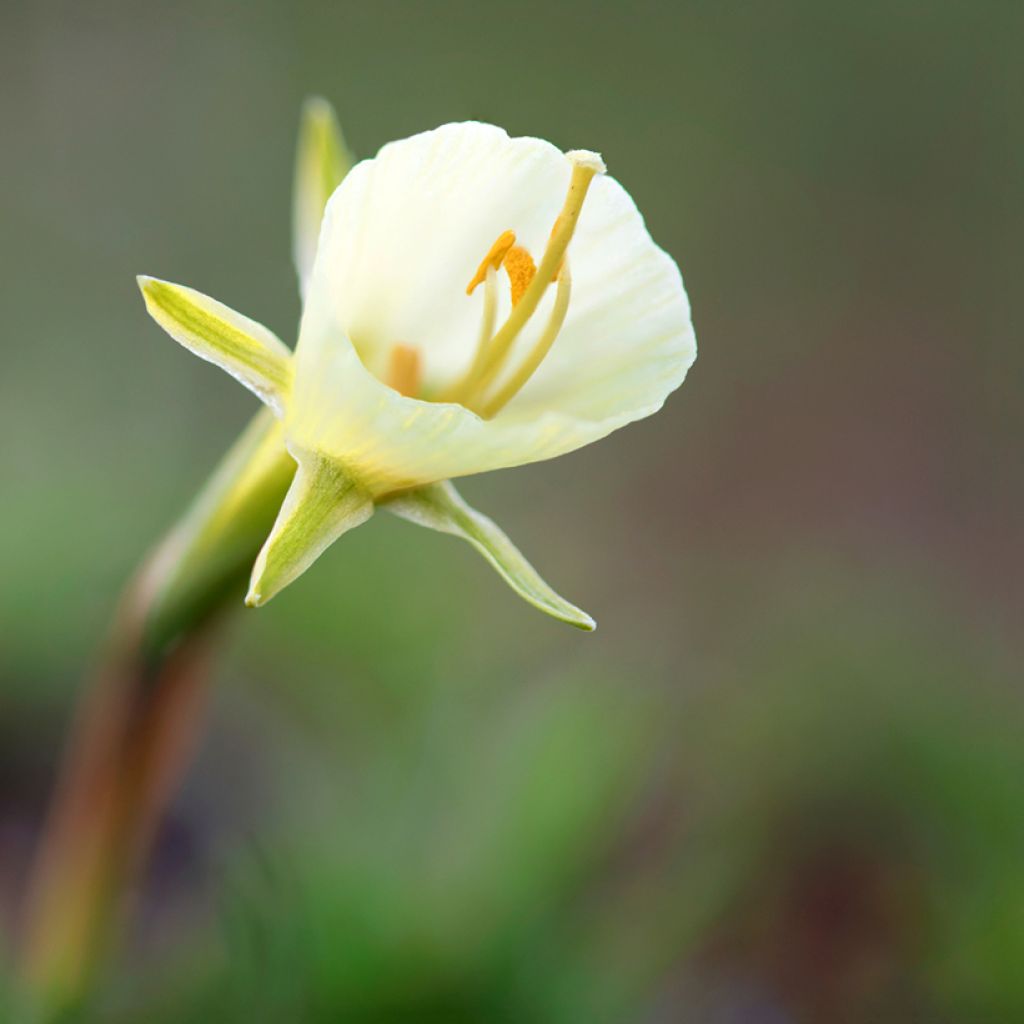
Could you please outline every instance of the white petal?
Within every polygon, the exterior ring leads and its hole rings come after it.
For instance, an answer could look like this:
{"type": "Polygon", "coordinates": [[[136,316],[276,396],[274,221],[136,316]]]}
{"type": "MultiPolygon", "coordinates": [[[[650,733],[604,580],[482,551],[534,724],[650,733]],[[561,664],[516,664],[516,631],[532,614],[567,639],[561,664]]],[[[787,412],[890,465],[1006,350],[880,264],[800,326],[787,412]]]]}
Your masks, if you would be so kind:
{"type": "MultiPolygon", "coordinates": [[[[539,139],[512,139],[494,126],[460,123],[390,145],[351,172],[328,205],[298,345],[294,401],[290,404],[288,431],[298,444],[331,455],[374,493],[540,460],[574,450],[658,409],[694,360],[695,344],[686,295],[675,263],[653,243],[634,204],[618,183],[600,177],[593,184],[569,252],[574,284],[568,321],[549,358],[524,390],[495,419],[486,422],[462,407],[404,398],[379,381],[389,347],[397,341],[422,348],[428,383],[451,379],[472,357],[481,296],[466,297],[465,286],[496,236],[509,227],[538,256],[560,209],[571,171],[565,155],[539,139]]],[[[531,329],[543,324],[543,307],[531,329]]]]}

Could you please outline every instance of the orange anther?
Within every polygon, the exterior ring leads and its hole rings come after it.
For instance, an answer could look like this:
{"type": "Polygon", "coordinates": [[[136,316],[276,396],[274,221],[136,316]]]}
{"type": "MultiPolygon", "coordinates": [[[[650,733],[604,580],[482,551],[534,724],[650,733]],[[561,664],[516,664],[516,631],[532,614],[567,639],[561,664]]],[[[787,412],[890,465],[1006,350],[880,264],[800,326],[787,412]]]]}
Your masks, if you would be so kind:
{"type": "Polygon", "coordinates": [[[479,284],[485,280],[488,268],[492,267],[496,270],[500,268],[507,255],[516,242],[516,234],[510,230],[506,230],[495,241],[479,266],[476,273],[467,286],[466,293],[471,294],[479,284]]]}
{"type": "Polygon", "coordinates": [[[387,378],[388,385],[401,394],[408,397],[415,397],[419,390],[422,370],[420,353],[418,349],[398,342],[391,348],[387,378]]]}
{"type": "Polygon", "coordinates": [[[509,278],[511,290],[511,300],[513,307],[517,305],[531,282],[536,272],[536,267],[533,259],[528,251],[522,247],[515,245],[508,250],[504,260],[504,266],[509,278]]]}

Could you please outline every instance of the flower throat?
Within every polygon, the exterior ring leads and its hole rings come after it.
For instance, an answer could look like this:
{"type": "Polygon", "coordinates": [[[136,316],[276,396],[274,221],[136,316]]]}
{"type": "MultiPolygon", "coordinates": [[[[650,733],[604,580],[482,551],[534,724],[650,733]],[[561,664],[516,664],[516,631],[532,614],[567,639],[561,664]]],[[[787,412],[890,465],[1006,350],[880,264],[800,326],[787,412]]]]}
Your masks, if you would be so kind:
{"type": "MultiPolygon", "coordinates": [[[[459,403],[485,418],[492,418],[523,388],[545,359],[559,333],[567,315],[571,291],[571,279],[566,252],[575,230],[593,176],[606,170],[599,155],[588,151],[573,151],[566,154],[573,169],[564,205],[554,224],[539,266],[525,248],[518,245],[514,231],[505,230],[489,249],[467,287],[467,295],[484,285],[484,296],[481,325],[472,363],[457,382],[434,397],[434,401],[459,403]],[[517,338],[535,313],[550,284],[556,285],[555,300],[543,330],[522,362],[499,383],[499,378],[508,367],[510,352],[517,338]],[[512,308],[505,322],[496,330],[498,298],[498,271],[503,269],[508,275],[512,308]]],[[[422,374],[421,354],[417,348],[401,343],[393,345],[389,358],[387,384],[406,396],[418,397],[422,374]]]]}

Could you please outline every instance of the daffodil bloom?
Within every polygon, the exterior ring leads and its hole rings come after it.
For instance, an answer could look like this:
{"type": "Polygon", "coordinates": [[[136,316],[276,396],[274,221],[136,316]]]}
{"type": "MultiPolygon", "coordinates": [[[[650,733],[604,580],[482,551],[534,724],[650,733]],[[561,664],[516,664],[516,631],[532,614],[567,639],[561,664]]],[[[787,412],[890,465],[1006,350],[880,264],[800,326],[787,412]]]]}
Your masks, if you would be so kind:
{"type": "Polygon", "coordinates": [[[493,523],[463,503],[450,479],[560,456],[656,411],[683,379],[697,352],[688,301],[676,263],[653,242],[633,201],[592,151],[567,152],[536,138],[513,138],[492,125],[459,122],[392,143],[352,169],[328,201],[313,260],[297,255],[305,307],[294,354],[271,331],[195,290],[149,278],[139,278],[149,312],[174,339],[236,377],[273,410],[298,470],[254,568],[247,603],[263,604],[304,571],[330,543],[383,507],[414,522],[464,537],[475,545],[522,595],[551,614],[587,629],[594,621],[549,589],[493,523]]]}

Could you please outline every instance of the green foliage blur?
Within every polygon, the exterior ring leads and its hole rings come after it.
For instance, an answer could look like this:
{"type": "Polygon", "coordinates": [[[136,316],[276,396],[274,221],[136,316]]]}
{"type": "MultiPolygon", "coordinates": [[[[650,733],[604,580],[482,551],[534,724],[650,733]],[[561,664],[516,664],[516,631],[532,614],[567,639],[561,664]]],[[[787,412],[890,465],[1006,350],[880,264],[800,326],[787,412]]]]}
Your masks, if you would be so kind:
{"type": "Polygon", "coordinates": [[[269,608],[238,614],[199,758],[165,826],[118,965],[83,1024],[348,1022],[964,1022],[1024,1020],[1024,709],[1021,695],[1024,523],[1024,359],[1017,292],[1022,215],[1024,7],[1001,3],[778,0],[771,3],[477,3],[182,0],[171,4],[0,2],[3,335],[0,380],[0,565],[0,959],[15,947],[23,884],[73,702],[125,577],[191,497],[254,408],[234,382],[175,347],[145,315],[133,275],[146,272],[202,289],[291,338],[299,311],[289,243],[289,191],[299,103],[312,92],[332,100],[356,154],[445,121],[474,118],[602,153],[685,273],[701,351],[691,376],[661,414],[565,460],[466,482],[466,497],[501,523],[553,585],[597,617],[598,633],[583,637],[522,605],[466,546],[380,515],[344,539],[269,608]]]}

